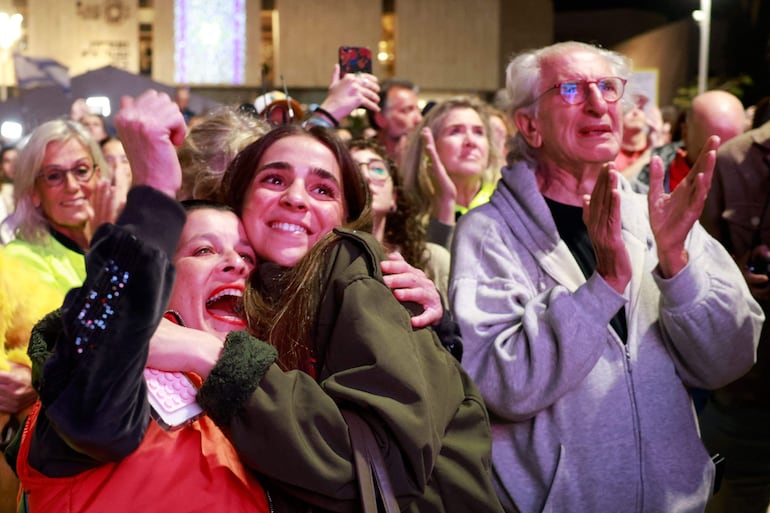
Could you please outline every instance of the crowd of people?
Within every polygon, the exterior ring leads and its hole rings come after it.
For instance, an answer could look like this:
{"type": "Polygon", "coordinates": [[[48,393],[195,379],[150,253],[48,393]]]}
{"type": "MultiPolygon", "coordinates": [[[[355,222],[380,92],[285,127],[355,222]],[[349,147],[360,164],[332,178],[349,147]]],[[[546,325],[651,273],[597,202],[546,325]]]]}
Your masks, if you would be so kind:
{"type": "Polygon", "coordinates": [[[660,110],[634,88],[629,58],[587,43],[565,42],[519,53],[507,65],[504,107],[468,95],[422,104],[415,83],[362,73],[341,75],[335,65],[327,96],[314,110],[285,95],[197,114],[189,110],[189,88],[179,88],[174,98],[154,91],[123,99],[111,134],[102,119],[75,103],[69,117],[42,123],[15,147],[3,147],[0,266],[0,325],[7,362],[0,361],[0,418],[5,459],[0,462],[0,513],[15,511],[361,511],[363,480],[350,415],[362,418],[382,461],[401,512],[767,512],[770,502],[770,371],[764,322],[770,303],[770,136],[768,123],[747,131],[744,105],[727,91],[708,91],[694,98],[679,127],[665,127],[660,110]],[[164,422],[148,397],[146,369],[183,374],[195,387],[200,413],[174,426],[164,422]],[[351,132],[348,118],[358,108],[367,109],[368,128],[351,132]]]}

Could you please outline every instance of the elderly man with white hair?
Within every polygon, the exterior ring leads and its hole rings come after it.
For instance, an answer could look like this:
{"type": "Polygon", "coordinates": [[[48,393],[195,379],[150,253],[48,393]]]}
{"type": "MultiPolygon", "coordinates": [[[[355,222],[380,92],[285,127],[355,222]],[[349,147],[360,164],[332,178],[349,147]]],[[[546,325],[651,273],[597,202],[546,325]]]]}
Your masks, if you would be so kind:
{"type": "Polygon", "coordinates": [[[492,421],[494,470],[497,490],[507,512],[702,512],[711,491],[715,468],[700,439],[688,387],[716,388],[738,378],[754,364],[756,343],[764,317],[730,255],[697,223],[710,185],[718,139],[710,137],[691,172],[671,195],[663,191],[661,160],[653,159],[649,197],[638,195],[610,163],[620,150],[622,99],[631,62],[619,54],[581,43],[565,42],[518,55],[507,67],[507,86],[511,94],[517,144],[491,201],[461,217],[454,238],[450,299],[467,348],[463,362],[483,393],[492,421]]]}

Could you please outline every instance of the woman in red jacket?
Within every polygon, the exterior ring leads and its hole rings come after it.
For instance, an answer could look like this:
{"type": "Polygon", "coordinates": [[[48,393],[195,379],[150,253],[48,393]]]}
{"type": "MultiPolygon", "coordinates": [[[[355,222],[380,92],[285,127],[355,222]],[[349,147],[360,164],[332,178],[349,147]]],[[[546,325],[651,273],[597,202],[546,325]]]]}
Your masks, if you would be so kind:
{"type": "Polygon", "coordinates": [[[165,312],[184,325],[224,339],[226,332],[246,327],[241,315],[235,308],[255,260],[238,217],[227,208],[196,205],[190,211],[187,218],[172,194],[177,185],[169,185],[165,176],[138,176],[140,185],[131,191],[125,209],[115,224],[105,224],[97,231],[86,259],[87,276],[84,285],[67,296],[62,309],[46,317],[33,331],[30,352],[33,362],[33,382],[41,398],[26,424],[16,467],[31,512],[142,511],[269,511],[268,498],[254,476],[245,470],[230,442],[206,415],[202,416],[174,430],[167,430],[151,415],[144,375],[150,340],[165,312]]]}

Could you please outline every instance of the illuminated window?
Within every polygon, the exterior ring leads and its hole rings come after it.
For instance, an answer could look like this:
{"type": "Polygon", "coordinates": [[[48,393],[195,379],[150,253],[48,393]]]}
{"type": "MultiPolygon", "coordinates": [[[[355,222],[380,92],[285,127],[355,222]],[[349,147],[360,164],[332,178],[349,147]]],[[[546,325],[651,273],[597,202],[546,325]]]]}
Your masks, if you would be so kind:
{"type": "Polygon", "coordinates": [[[244,80],[246,33],[246,0],[175,0],[174,19],[175,41],[175,69],[174,78],[177,83],[192,84],[242,84],[244,80]]]}
{"type": "Polygon", "coordinates": [[[383,70],[382,75],[389,78],[394,76],[395,70],[396,53],[395,36],[396,29],[395,0],[383,0],[381,21],[382,33],[382,38],[378,44],[377,58],[381,65],[383,70]]]}

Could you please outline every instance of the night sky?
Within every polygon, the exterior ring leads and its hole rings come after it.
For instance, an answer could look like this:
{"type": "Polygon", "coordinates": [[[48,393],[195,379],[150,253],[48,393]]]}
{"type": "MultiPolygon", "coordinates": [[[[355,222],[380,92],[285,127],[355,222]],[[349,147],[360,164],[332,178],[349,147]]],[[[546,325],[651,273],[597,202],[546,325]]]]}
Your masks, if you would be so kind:
{"type": "MultiPolygon", "coordinates": [[[[770,0],[711,0],[712,32],[718,23],[722,35],[720,48],[723,57],[719,63],[715,62],[712,54],[711,70],[720,69],[720,79],[726,79],[749,75],[754,82],[744,87],[744,102],[748,104],[770,93],[770,0]]],[[[691,17],[692,11],[700,8],[700,0],[552,0],[556,12],[581,11],[628,8],[659,13],[665,17],[666,22],[673,22],[691,17]]]]}
{"type": "MultiPolygon", "coordinates": [[[[554,7],[556,11],[564,11],[587,10],[621,8],[631,8],[656,12],[665,15],[669,21],[673,21],[690,16],[693,10],[699,9],[700,5],[700,0],[554,0],[554,7]]],[[[712,13],[719,8],[719,4],[735,0],[712,0],[712,13]]]]}

